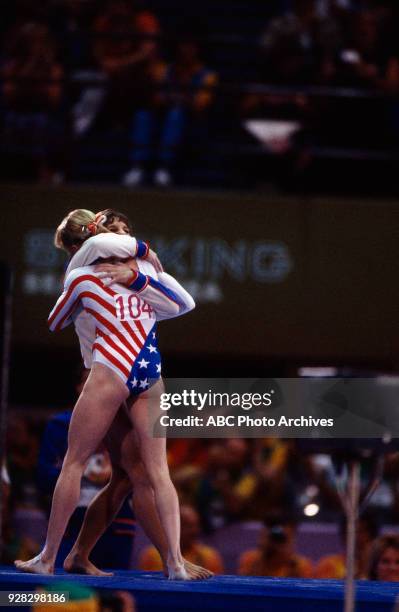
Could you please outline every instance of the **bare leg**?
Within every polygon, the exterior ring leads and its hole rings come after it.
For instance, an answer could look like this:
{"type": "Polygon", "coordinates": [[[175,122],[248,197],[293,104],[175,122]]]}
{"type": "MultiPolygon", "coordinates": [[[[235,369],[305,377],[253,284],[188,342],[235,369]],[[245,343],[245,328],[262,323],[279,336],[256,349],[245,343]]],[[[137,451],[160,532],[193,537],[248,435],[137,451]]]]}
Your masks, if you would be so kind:
{"type": "Polygon", "coordinates": [[[176,491],[170,477],[166,454],[166,439],[153,437],[151,427],[155,420],[155,416],[160,413],[159,406],[159,396],[163,389],[163,383],[159,381],[147,391],[143,393],[131,404],[130,411],[134,428],[139,440],[141,457],[150,481],[154,491],[156,505],[160,520],[166,536],[168,547],[168,557],[167,562],[169,578],[184,579],[190,579],[185,569],[180,547],[180,520],[179,503],[176,491]]]}
{"type": "MultiPolygon", "coordinates": [[[[144,531],[158,551],[163,562],[165,576],[168,575],[167,562],[168,545],[158,515],[155,504],[154,492],[150,483],[139,455],[138,444],[129,419],[122,407],[118,412],[104,441],[111,458],[113,473],[111,481],[92,501],[86,512],[83,524],[77,539],[64,564],[64,569],[70,572],[86,573],[92,575],[109,575],[99,569],[89,560],[89,556],[94,546],[114,518],[125,498],[131,492],[133,484],[133,503],[136,516],[144,531]]],[[[212,576],[211,572],[184,560],[186,570],[192,578],[206,578],[212,576]]]]}
{"type": "MultiPolygon", "coordinates": [[[[122,461],[125,468],[131,476],[133,488],[133,503],[136,516],[147,536],[158,551],[162,561],[165,575],[168,576],[168,546],[164,530],[161,524],[155,501],[155,495],[144,466],[140,459],[135,460],[133,465],[129,468],[129,464],[124,462],[127,455],[130,458],[134,456],[132,452],[126,453],[124,445],[122,446],[123,456],[122,461]]],[[[190,579],[196,579],[209,578],[214,574],[203,568],[190,563],[183,559],[184,566],[190,579]]],[[[134,443],[132,450],[136,455],[138,451],[138,444],[134,443]]],[[[132,441],[132,436],[129,436],[129,440],[132,441]]]]}
{"type": "Polygon", "coordinates": [[[107,485],[101,490],[91,502],[86,511],[83,523],[76,541],[70,552],[64,562],[64,569],[69,572],[100,576],[112,576],[112,573],[102,571],[98,568],[89,560],[89,556],[96,543],[115,517],[127,495],[131,492],[131,484],[129,479],[125,473],[114,465],[111,479],[107,485]]]}
{"type": "Polygon", "coordinates": [[[91,502],[87,509],[82,526],[76,541],[64,562],[64,570],[71,572],[77,572],[95,575],[105,575],[102,571],[89,561],[89,557],[95,545],[117,514],[125,498],[131,491],[132,487],[129,477],[121,466],[121,449],[125,445],[124,441],[127,435],[131,434],[131,425],[124,409],[120,408],[104,440],[105,445],[110,455],[112,466],[112,478],[105,488],[101,490],[91,502]]]}
{"type": "Polygon", "coordinates": [[[136,516],[146,534],[157,549],[166,568],[168,546],[155,504],[154,493],[140,456],[137,438],[134,433],[130,420],[125,409],[121,409],[118,413],[108,434],[105,441],[113,465],[117,465],[130,479],[133,490],[133,505],[136,516]]]}
{"type": "Polygon", "coordinates": [[[16,561],[15,566],[24,571],[34,573],[53,573],[55,559],[69,519],[77,505],[80,492],[80,482],[87,460],[96,449],[104,437],[120,405],[128,397],[128,389],[114,372],[102,364],[95,363],[76,405],[71,420],[68,437],[68,449],[54,493],[45,546],[38,556],[26,562],[16,561]]]}
{"type": "Polygon", "coordinates": [[[135,441],[131,423],[126,413],[121,409],[118,413],[104,441],[109,452],[113,468],[113,474],[110,482],[92,501],[88,508],[78,537],[64,564],[64,568],[68,571],[79,571],[96,575],[104,574],[89,561],[89,556],[94,546],[114,518],[125,498],[133,490],[133,502],[135,513],[146,534],[159,552],[166,568],[167,554],[167,544],[155,505],[154,494],[140,458],[138,448],[135,441]]]}

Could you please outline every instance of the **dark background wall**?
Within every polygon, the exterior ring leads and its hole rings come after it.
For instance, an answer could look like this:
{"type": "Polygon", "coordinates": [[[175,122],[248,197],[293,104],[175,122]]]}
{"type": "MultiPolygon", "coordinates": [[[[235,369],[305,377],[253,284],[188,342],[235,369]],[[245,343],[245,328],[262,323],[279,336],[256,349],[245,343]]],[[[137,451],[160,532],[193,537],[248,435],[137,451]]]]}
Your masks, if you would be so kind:
{"type": "Polygon", "coordinates": [[[187,317],[161,324],[160,334],[168,375],[229,375],[266,374],[274,369],[281,376],[297,364],[314,363],[364,364],[385,367],[395,367],[399,341],[396,322],[399,300],[397,273],[399,254],[399,209],[394,201],[307,199],[232,194],[176,192],[130,192],[109,188],[66,188],[54,190],[35,187],[2,187],[2,201],[0,258],[12,266],[15,276],[11,401],[51,401],[57,388],[59,398],[67,397],[79,359],[76,339],[72,329],[54,335],[47,331],[46,318],[60,291],[62,272],[67,258],[52,246],[53,231],[68,211],[74,208],[87,208],[95,211],[108,207],[120,209],[131,217],[137,236],[150,240],[168,270],[183,282],[196,297],[197,309],[187,317]]]}

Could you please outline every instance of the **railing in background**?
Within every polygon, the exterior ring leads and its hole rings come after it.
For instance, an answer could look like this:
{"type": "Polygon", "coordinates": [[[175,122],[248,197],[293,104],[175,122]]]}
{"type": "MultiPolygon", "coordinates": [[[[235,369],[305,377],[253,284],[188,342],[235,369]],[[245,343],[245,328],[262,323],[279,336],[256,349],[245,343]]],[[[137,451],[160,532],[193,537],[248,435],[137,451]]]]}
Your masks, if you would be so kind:
{"type": "MultiPolygon", "coordinates": [[[[220,81],[214,90],[214,102],[209,114],[210,130],[206,138],[187,140],[187,152],[194,158],[202,158],[199,163],[203,164],[209,154],[208,166],[213,168],[216,174],[227,158],[227,173],[237,174],[237,169],[229,166],[232,159],[244,158],[281,157],[281,146],[274,150],[265,142],[250,135],[245,127],[246,119],[251,118],[243,108],[242,101],[249,96],[262,98],[257,117],[278,121],[286,119],[284,105],[294,106],[299,97],[306,101],[311,108],[310,113],[297,119],[300,133],[305,132],[306,143],[295,141],[295,154],[303,147],[307,155],[317,160],[341,161],[353,160],[364,164],[368,161],[382,164],[387,162],[397,166],[399,153],[399,94],[377,89],[361,89],[354,87],[335,87],[315,85],[278,85],[258,82],[261,50],[259,44],[261,30],[267,22],[266,14],[259,14],[260,20],[255,19],[254,13],[251,29],[244,35],[224,28],[215,30],[206,40],[200,41],[206,46],[210,59],[209,66],[219,74],[220,81]],[[336,121],[337,133],[351,131],[351,116],[355,117],[356,131],[354,137],[335,139],[334,128],[327,135],[325,128],[336,121]],[[340,112],[333,109],[334,117],[332,121],[330,109],[339,104],[344,119],[341,124],[337,116],[340,112]],[[351,107],[348,115],[341,107],[347,103],[351,107]],[[365,138],[359,138],[363,119],[365,138]],[[356,114],[357,105],[363,105],[357,119],[356,114]],[[368,121],[365,105],[371,108],[368,121]],[[272,99],[271,109],[266,107],[272,99]]],[[[66,179],[81,181],[106,180],[107,170],[114,165],[116,169],[109,174],[114,181],[129,158],[129,131],[103,135],[94,129],[90,131],[96,115],[100,113],[110,80],[99,69],[82,67],[70,71],[62,81],[65,101],[58,118],[62,124],[66,165],[66,179]],[[82,115],[77,119],[79,112],[87,113],[87,122],[82,115]],[[91,166],[92,171],[85,172],[85,165],[91,166]]],[[[125,36],[111,32],[102,34],[87,32],[88,41],[93,43],[100,38],[154,39],[165,53],[177,40],[170,35],[154,36],[149,35],[125,36]]],[[[30,152],[24,142],[2,135],[0,139],[0,150],[3,156],[30,152]]],[[[190,87],[173,88],[161,85],[160,89],[172,95],[188,92],[190,87]]],[[[202,186],[200,177],[193,185],[202,186]]]]}

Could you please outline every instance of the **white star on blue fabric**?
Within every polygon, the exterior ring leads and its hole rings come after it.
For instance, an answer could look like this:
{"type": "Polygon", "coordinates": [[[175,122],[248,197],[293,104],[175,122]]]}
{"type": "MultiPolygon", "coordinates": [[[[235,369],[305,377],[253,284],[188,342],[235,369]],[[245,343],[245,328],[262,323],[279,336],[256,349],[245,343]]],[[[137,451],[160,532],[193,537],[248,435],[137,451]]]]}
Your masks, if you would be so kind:
{"type": "Polygon", "coordinates": [[[146,379],[140,381],[140,385],[139,385],[141,389],[143,389],[147,388],[149,385],[147,377],[146,379]]]}
{"type": "Polygon", "coordinates": [[[156,354],[157,350],[156,347],[155,347],[151,344],[149,345],[147,346],[149,347],[147,347],[150,352],[150,353],[154,353],[155,352],[156,354]]]}
{"type": "Polygon", "coordinates": [[[142,368],[147,368],[147,367],[150,362],[145,360],[144,357],[142,360],[138,362],[139,367],[142,368]]]}
{"type": "Polygon", "coordinates": [[[156,365],[157,373],[159,373],[161,372],[161,364],[158,364],[156,365]]]}
{"type": "Polygon", "coordinates": [[[156,333],[154,332],[152,332],[152,338],[155,339],[156,337],[156,333]]]}
{"type": "Polygon", "coordinates": [[[132,381],[130,383],[132,388],[133,388],[137,387],[138,381],[135,377],[134,377],[132,381]]]}

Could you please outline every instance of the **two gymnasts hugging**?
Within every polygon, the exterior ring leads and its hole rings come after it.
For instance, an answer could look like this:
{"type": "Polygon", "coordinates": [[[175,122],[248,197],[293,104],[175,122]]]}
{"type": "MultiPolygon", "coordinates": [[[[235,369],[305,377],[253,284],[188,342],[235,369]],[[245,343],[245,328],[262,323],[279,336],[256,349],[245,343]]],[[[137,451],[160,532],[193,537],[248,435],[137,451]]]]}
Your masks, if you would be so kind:
{"type": "Polygon", "coordinates": [[[69,519],[77,505],[80,492],[80,482],[86,463],[103,440],[108,449],[113,467],[111,482],[93,501],[87,512],[94,520],[84,522],[81,532],[63,567],[68,570],[98,574],[103,573],[89,562],[89,554],[96,541],[116,514],[127,493],[133,491],[133,505],[138,519],[161,555],[165,574],[171,579],[189,580],[210,577],[209,572],[183,559],[180,548],[180,517],[177,493],[170,478],[166,454],[166,439],[152,437],[150,407],[157,403],[162,392],[161,361],[156,332],[156,321],[182,315],[196,306],[191,296],[172,276],[164,272],[157,256],[148,245],[131,236],[131,228],[128,218],[120,212],[108,210],[95,214],[90,211],[79,209],[68,214],[56,230],[55,245],[67,251],[71,258],[66,272],[63,292],[49,316],[49,326],[52,331],[74,324],[79,340],[84,362],[90,373],[72,414],[68,438],[68,448],[54,492],[46,540],[43,550],[37,557],[25,562],[17,561],[16,566],[21,570],[36,573],[53,573],[55,558],[69,519]]]}

